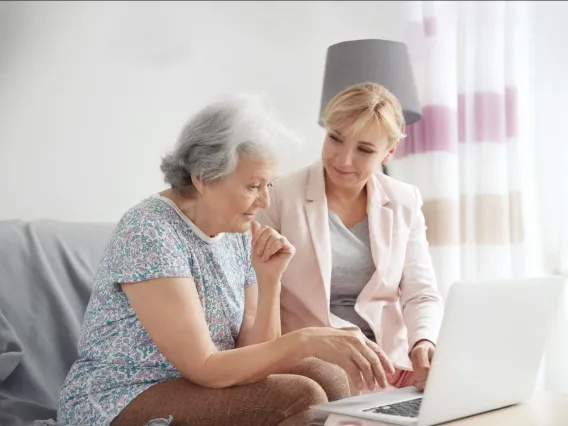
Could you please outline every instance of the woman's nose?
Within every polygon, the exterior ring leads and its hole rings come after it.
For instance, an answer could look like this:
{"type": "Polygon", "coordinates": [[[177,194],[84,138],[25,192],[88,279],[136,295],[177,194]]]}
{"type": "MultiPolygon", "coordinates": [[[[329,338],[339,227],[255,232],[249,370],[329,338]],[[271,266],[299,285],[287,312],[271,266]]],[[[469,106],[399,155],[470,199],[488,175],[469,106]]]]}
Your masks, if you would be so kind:
{"type": "Polygon", "coordinates": [[[257,206],[264,209],[268,208],[270,205],[270,197],[269,193],[268,188],[264,188],[259,191],[259,196],[257,199],[257,206]]]}
{"type": "Polygon", "coordinates": [[[344,166],[348,166],[352,165],[353,159],[353,155],[350,148],[344,148],[339,151],[337,158],[339,164],[338,165],[344,166]]]}

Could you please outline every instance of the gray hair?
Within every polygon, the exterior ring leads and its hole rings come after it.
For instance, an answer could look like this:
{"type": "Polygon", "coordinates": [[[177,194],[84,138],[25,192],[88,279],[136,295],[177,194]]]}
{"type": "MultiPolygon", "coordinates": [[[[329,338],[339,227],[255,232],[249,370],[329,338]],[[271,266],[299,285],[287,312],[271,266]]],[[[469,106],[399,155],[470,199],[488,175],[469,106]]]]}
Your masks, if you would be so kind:
{"type": "Polygon", "coordinates": [[[178,194],[191,195],[195,190],[192,180],[192,176],[198,179],[205,184],[219,179],[233,172],[241,156],[250,156],[270,160],[278,158],[281,149],[298,141],[296,137],[277,119],[275,111],[267,107],[263,102],[263,97],[259,95],[236,95],[218,101],[204,108],[191,118],[184,127],[178,139],[175,149],[162,159],[161,168],[165,180],[178,194]]]}

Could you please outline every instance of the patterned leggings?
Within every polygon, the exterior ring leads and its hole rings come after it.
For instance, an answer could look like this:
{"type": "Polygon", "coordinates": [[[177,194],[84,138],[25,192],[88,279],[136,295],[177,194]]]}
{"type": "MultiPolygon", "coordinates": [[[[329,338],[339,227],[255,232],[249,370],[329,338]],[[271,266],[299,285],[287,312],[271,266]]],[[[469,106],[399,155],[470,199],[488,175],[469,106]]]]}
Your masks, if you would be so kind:
{"type": "Polygon", "coordinates": [[[313,405],[345,398],[350,396],[348,379],[343,370],[336,366],[317,359],[306,359],[282,374],[275,374],[255,383],[223,389],[214,389],[199,387],[184,379],[171,380],[153,386],[134,399],[112,422],[112,426],[141,426],[153,419],[173,417],[172,426],[190,425],[195,426],[253,426],[257,425],[270,426],[308,426],[313,419],[313,415],[308,408],[313,405]]]}

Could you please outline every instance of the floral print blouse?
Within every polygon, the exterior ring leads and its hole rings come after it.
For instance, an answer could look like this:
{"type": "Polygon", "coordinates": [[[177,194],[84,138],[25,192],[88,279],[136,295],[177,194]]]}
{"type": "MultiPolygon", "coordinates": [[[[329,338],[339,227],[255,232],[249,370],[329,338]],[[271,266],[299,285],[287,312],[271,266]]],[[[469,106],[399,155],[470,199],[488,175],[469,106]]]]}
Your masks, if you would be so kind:
{"type": "Polygon", "coordinates": [[[189,220],[172,201],[159,195],[153,195],[132,208],[122,217],[112,235],[95,276],[92,294],[86,311],[78,348],[78,358],[68,373],[59,398],[58,421],[63,426],[108,425],[132,400],[152,385],[182,376],[162,354],[144,329],[121,288],[120,283],[132,283],[159,278],[176,277],[193,278],[203,307],[211,338],[218,350],[227,350],[235,347],[244,312],[244,290],[257,281],[251,262],[250,235],[225,233],[212,238],[206,235],[189,220]]]}

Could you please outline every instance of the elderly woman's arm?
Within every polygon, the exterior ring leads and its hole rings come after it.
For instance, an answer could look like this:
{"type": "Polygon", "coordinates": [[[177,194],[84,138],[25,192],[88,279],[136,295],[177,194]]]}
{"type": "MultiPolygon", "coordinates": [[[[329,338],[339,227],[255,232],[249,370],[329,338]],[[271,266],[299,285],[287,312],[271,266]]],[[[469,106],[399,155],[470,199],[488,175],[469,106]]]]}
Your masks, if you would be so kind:
{"type": "Polygon", "coordinates": [[[237,347],[241,347],[273,340],[281,336],[280,305],[280,282],[274,282],[270,283],[263,282],[249,286],[245,291],[245,310],[242,324],[237,342],[237,347]]]}
{"type": "Polygon", "coordinates": [[[425,218],[422,212],[422,199],[419,192],[415,188],[415,197],[416,201],[411,223],[411,227],[407,244],[406,255],[400,287],[400,300],[408,334],[409,348],[413,348],[420,340],[428,340],[435,344],[436,342],[443,315],[443,301],[438,289],[434,269],[428,248],[428,243],[426,236],[425,218]]]}
{"type": "Polygon", "coordinates": [[[250,383],[292,367],[304,358],[314,356],[342,367],[361,390],[364,378],[370,387],[375,379],[382,387],[386,386],[385,370],[392,374],[392,366],[380,348],[375,345],[367,346],[359,340],[355,333],[320,327],[304,329],[287,334],[272,341],[219,352],[212,341],[198,294],[193,280],[189,278],[159,278],[151,280],[122,284],[122,287],[139,319],[158,348],[185,378],[201,386],[215,388],[221,388],[250,383]]]}
{"type": "Polygon", "coordinates": [[[298,349],[302,345],[294,341],[302,338],[299,334],[291,335],[269,342],[238,349],[218,351],[210,338],[209,330],[194,282],[191,278],[164,278],[129,284],[122,284],[122,287],[141,322],[159,349],[184,377],[201,386],[219,388],[230,386],[260,379],[273,372],[291,367],[302,359],[302,353],[298,349]]]}

